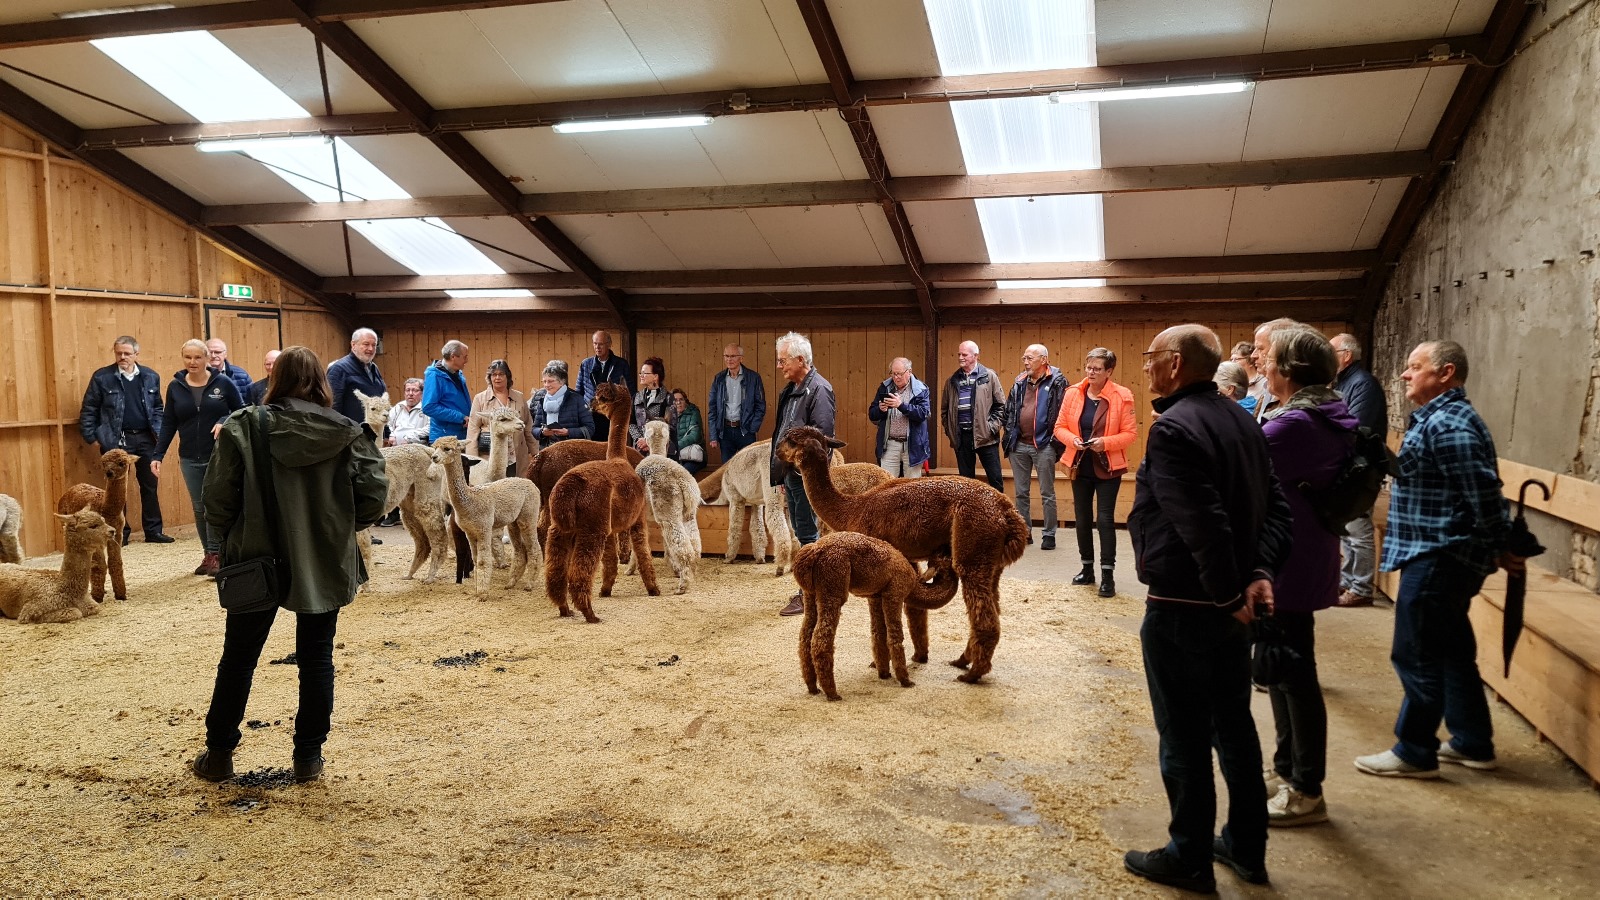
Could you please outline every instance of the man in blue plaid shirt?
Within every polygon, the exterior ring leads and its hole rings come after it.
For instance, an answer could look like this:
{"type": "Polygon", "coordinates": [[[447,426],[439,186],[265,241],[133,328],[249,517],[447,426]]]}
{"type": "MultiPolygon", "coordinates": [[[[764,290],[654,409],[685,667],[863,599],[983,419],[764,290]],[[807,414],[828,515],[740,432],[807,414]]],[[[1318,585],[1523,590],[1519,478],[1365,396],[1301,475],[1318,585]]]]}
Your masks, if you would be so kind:
{"type": "Polygon", "coordinates": [[[1504,551],[1510,527],[1508,504],[1502,495],[1493,437],[1464,394],[1469,362],[1461,345],[1449,340],[1423,343],[1411,352],[1403,376],[1407,399],[1418,407],[1412,414],[1399,457],[1400,474],[1393,484],[1381,570],[1402,570],[1391,659],[1405,694],[1395,727],[1397,741],[1391,750],[1356,759],[1356,768],[1370,775],[1434,779],[1440,760],[1482,770],[1496,767],[1490,716],[1476,663],[1476,643],[1467,610],[1488,574],[1500,566],[1521,572],[1525,561],[1504,551]],[[1441,746],[1436,736],[1442,719],[1453,739],[1441,746]]]}

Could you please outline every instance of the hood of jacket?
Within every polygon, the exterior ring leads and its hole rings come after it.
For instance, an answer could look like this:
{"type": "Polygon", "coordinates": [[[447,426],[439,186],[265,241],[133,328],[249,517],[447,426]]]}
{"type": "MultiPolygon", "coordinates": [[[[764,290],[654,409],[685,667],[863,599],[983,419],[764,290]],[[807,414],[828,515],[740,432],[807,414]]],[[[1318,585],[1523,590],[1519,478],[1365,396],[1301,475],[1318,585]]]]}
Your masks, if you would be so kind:
{"type": "Polygon", "coordinates": [[[270,407],[275,415],[271,418],[270,437],[270,453],[273,459],[286,467],[297,468],[319,464],[339,455],[356,439],[366,439],[363,428],[330,408],[291,398],[270,407]]]}
{"type": "MultiPolygon", "coordinates": [[[[913,397],[926,390],[926,385],[922,382],[913,374],[911,374],[908,383],[908,389],[913,397]]],[[[894,386],[892,377],[884,379],[881,385],[889,392],[894,393],[898,391],[894,386]]]]}

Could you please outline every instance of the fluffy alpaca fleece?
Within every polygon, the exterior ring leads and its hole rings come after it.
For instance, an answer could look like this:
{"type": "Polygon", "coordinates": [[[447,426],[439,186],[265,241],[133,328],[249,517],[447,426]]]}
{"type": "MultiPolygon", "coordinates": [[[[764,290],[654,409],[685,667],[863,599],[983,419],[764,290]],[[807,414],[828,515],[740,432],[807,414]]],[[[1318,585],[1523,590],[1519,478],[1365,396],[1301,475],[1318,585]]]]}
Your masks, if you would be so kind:
{"type": "MultiPolygon", "coordinates": [[[[503,478],[510,452],[511,439],[523,429],[522,421],[514,409],[500,408],[492,413],[488,431],[490,435],[490,453],[485,463],[471,466],[468,472],[469,484],[484,485],[503,478]]],[[[456,583],[460,583],[473,572],[476,561],[472,555],[472,545],[460,529],[452,524],[452,536],[457,554],[456,583]]],[[[506,568],[511,564],[505,555],[504,547],[498,529],[491,543],[494,567],[506,568]]]]}
{"type": "MultiPolygon", "coordinates": [[[[536,453],[530,461],[524,475],[538,487],[543,504],[538,528],[541,546],[548,541],[550,498],[554,486],[567,471],[582,463],[607,459],[607,442],[574,439],[558,442],[536,453]]],[[[631,447],[625,447],[624,455],[630,467],[636,467],[644,457],[631,447]]],[[[629,559],[630,547],[624,542],[620,549],[624,563],[629,559]]]]}
{"type": "Polygon", "coordinates": [[[609,596],[617,575],[616,544],[623,539],[629,541],[648,595],[657,597],[660,593],[645,535],[645,487],[625,453],[626,421],[632,410],[631,394],[625,388],[609,383],[598,385],[590,408],[608,417],[610,425],[606,459],[579,464],[562,475],[551,490],[548,508],[550,527],[547,538],[547,595],[562,616],[572,616],[569,600],[590,624],[599,622],[592,609],[593,575],[603,556],[604,568],[601,596],[609,596]]]}
{"type": "MultiPolygon", "coordinates": [[[[442,469],[435,466],[429,449],[416,443],[381,448],[388,486],[385,515],[399,506],[403,525],[413,539],[414,557],[405,579],[413,579],[426,560],[431,565],[423,584],[434,584],[448,550],[445,495],[442,469]]],[[[368,397],[358,390],[356,394],[363,407],[365,424],[374,429],[374,434],[381,435],[391,408],[387,393],[379,397],[368,397]]],[[[365,559],[370,559],[370,532],[361,532],[359,543],[365,559]]]]}
{"type": "Polygon", "coordinates": [[[13,497],[0,493],[0,563],[20,564],[24,559],[19,536],[22,516],[20,503],[13,497]]]}
{"type": "Polygon", "coordinates": [[[68,488],[57,501],[57,514],[70,514],[86,508],[95,510],[113,532],[102,551],[95,555],[90,580],[90,589],[95,602],[103,601],[106,592],[105,581],[109,573],[114,597],[120,601],[127,601],[127,595],[123,564],[121,536],[125,521],[128,479],[138,457],[120,449],[112,449],[102,455],[100,461],[106,484],[104,488],[84,483],[78,483],[68,488]]]}
{"type": "Polygon", "coordinates": [[[736,559],[742,542],[746,512],[750,514],[752,553],[758,565],[766,562],[769,533],[773,544],[776,575],[782,576],[790,566],[793,551],[792,534],[785,511],[786,505],[779,489],[770,485],[770,442],[763,439],[741,450],[731,460],[699,483],[703,501],[709,505],[729,505],[725,561],[732,564],[736,559]]]}
{"type": "MultiPolygon", "coordinates": [[[[533,587],[525,578],[544,565],[543,554],[536,541],[536,527],[540,505],[537,491],[530,481],[520,478],[505,478],[483,486],[469,485],[466,479],[462,441],[453,437],[442,437],[436,441],[431,452],[443,469],[454,522],[466,533],[477,559],[491,559],[490,543],[502,528],[509,528],[515,554],[509,586],[529,591],[533,587]]],[[[477,566],[475,592],[480,598],[489,592],[494,566],[477,566]]]]}
{"type": "MultiPolygon", "coordinates": [[[[894,478],[879,465],[868,463],[839,463],[835,461],[831,473],[834,486],[842,495],[851,496],[864,493],[880,485],[890,481],[894,478]]],[[[826,524],[819,522],[821,535],[833,531],[826,524]]],[[[835,451],[835,460],[843,457],[835,451]]]]}
{"type": "MultiPolygon", "coordinates": [[[[697,516],[700,499],[699,487],[692,475],[678,463],[666,456],[670,430],[665,422],[651,421],[645,425],[645,437],[651,453],[634,468],[636,473],[644,483],[648,513],[659,525],[662,533],[666,560],[678,578],[675,594],[684,594],[693,579],[702,548],[697,516]]],[[[639,557],[634,554],[626,574],[635,573],[639,557]]]]}
{"type": "Polygon", "coordinates": [[[959,583],[947,555],[933,557],[933,581],[923,582],[910,561],[886,541],[853,532],[836,532],[824,536],[795,554],[793,574],[803,594],[804,613],[798,645],[801,673],[810,694],[823,693],[828,700],[840,700],[834,681],[835,638],[842,607],[851,593],[868,598],[873,662],[880,679],[888,679],[892,661],[893,673],[903,687],[913,686],[906,667],[900,611],[910,601],[928,609],[942,606],[953,597],[959,583]]]}
{"type": "MultiPolygon", "coordinates": [[[[951,555],[969,617],[969,639],[964,652],[950,664],[967,670],[959,680],[976,684],[992,667],[992,658],[1000,636],[998,582],[1004,568],[1022,556],[1029,530],[1007,496],[974,479],[951,477],[896,479],[859,496],[847,497],[834,488],[826,462],[829,448],[843,447],[843,443],[807,426],[791,430],[778,447],[778,456],[801,470],[813,509],[833,530],[858,532],[885,540],[911,560],[926,560],[942,552],[951,555]]],[[[908,605],[915,645],[919,627],[925,631],[925,612],[908,605]]],[[[926,644],[915,647],[917,662],[927,660],[926,644]]]]}
{"type": "Polygon", "coordinates": [[[14,564],[0,565],[0,612],[22,624],[41,623],[67,623],[98,613],[100,605],[87,596],[95,554],[103,552],[107,542],[114,537],[120,542],[120,531],[114,533],[94,509],[81,509],[69,514],[56,516],[65,523],[66,549],[59,572],[24,568],[14,564]]]}

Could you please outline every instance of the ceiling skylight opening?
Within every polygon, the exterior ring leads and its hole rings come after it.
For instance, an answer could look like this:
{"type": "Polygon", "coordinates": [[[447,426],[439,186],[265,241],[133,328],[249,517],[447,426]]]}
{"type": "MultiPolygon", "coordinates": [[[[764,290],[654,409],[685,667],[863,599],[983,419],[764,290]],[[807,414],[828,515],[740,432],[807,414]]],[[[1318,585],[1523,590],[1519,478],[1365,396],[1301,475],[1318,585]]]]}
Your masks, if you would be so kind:
{"type": "Polygon", "coordinates": [[[535,296],[532,292],[524,289],[464,289],[462,290],[449,290],[445,292],[453,298],[463,299],[468,298],[486,298],[490,299],[507,298],[522,298],[535,296]]]}
{"type": "Polygon", "coordinates": [[[1096,65],[1093,0],[923,0],[942,74],[948,76],[1087,67],[1096,65]]]}
{"type": "Polygon", "coordinates": [[[1107,280],[1103,278],[1078,278],[1074,279],[1005,280],[997,281],[995,286],[1002,290],[1019,290],[1057,288],[1095,288],[1107,286],[1107,280]]]}
{"type": "Polygon", "coordinates": [[[1097,105],[1090,103],[1051,103],[1041,96],[998,100],[972,100],[949,104],[968,175],[980,175],[1096,169],[1101,167],[1097,105]]]}
{"type": "Polygon", "coordinates": [[[1104,243],[1102,197],[1098,194],[1024,198],[988,198],[975,201],[991,262],[996,264],[1095,261],[1104,259],[1104,243]]]}
{"type": "Polygon", "coordinates": [[[694,127],[709,125],[712,120],[710,116],[702,115],[689,116],[586,120],[557,123],[552,127],[555,132],[564,134],[694,127]]]}
{"type": "Polygon", "coordinates": [[[1232,80],[1140,87],[1136,86],[1086,89],[1054,92],[1047,95],[1049,102],[1066,104],[1211,95],[1239,93],[1252,89],[1256,83],[1246,80],[1232,80]]]}
{"type": "Polygon", "coordinates": [[[211,123],[267,119],[309,118],[308,112],[210,33],[199,30],[173,33],[97,39],[92,44],[200,122],[211,123]]]}
{"type": "Polygon", "coordinates": [[[331,138],[313,135],[276,138],[202,140],[195,145],[199,151],[212,153],[235,152],[249,153],[256,150],[268,150],[290,148],[323,148],[331,143],[331,138]]]}

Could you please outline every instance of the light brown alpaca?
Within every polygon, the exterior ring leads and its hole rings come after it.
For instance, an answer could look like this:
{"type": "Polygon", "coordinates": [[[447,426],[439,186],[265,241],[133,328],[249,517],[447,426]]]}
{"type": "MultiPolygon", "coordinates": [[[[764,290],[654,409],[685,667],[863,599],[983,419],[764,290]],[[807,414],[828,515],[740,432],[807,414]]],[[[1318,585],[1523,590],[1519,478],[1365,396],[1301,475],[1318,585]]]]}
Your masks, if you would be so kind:
{"type": "MultiPolygon", "coordinates": [[[[819,517],[836,531],[853,531],[886,540],[910,560],[927,560],[941,552],[949,553],[960,582],[969,620],[969,638],[965,650],[951,665],[969,670],[958,679],[975,684],[990,670],[1000,633],[998,583],[1003,569],[1022,556],[1029,529],[1006,496],[977,480],[961,478],[896,479],[859,496],[847,497],[833,487],[827,462],[828,449],[845,445],[811,427],[798,427],[786,434],[777,451],[779,457],[801,470],[808,498],[819,517]]],[[[914,643],[919,626],[917,617],[926,613],[909,606],[914,643]]],[[[926,647],[915,647],[918,661],[926,660],[926,647]]]]}
{"type": "MultiPolygon", "coordinates": [[[[448,550],[443,471],[435,467],[428,447],[417,444],[402,444],[381,449],[389,488],[385,508],[385,514],[399,506],[402,524],[413,539],[414,555],[406,579],[414,578],[426,560],[430,565],[429,573],[421,580],[425,585],[434,583],[448,550]]],[[[370,397],[357,390],[356,395],[363,407],[365,424],[372,428],[375,435],[381,435],[391,408],[387,393],[378,397],[370,397]]],[[[370,542],[362,538],[364,560],[370,557],[370,542]]]]}
{"type": "MultiPolygon", "coordinates": [[[[486,462],[479,464],[469,463],[468,480],[471,485],[482,485],[504,478],[512,440],[523,428],[522,420],[513,408],[498,408],[491,415],[490,426],[486,430],[490,436],[490,451],[486,462]]],[[[452,521],[450,529],[457,556],[456,583],[460,583],[475,570],[475,561],[472,555],[472,545],[462,530],[452,521]]],[[[498,529],[490,543],[495,568],[507,568],[511,563],[506,559],[500,532],[498,529]]]]}
{"type": "Polygon", "coordinates": [[[593,572],[604,556],[604,567],[601,596],[609,596],[617,575],[618,561],[615,549],[620,538],[629,541],[648,595],[660,594],[646,538],[645,525],[646,502],[644,485],[625,453],[626,420],[632,411],[632,399],[626,388],[608,383],[597,386],[591,409],[607,416],[611,424],[605,460],[580,463],[562,475],[551,490],[548,506],[550,527],[547,537],[547,594],[562,616],[572,616],[569,600],[590,624],[599,622],[592,609],[593,572]]]}
{"type": "Polygon", "coordinates": [[[953,597],[959,584],[948,556],[935,556],[932,582],[923,582],[910,562],[887,542],[854,532],[834,532],[801,549],[795,556],[793,574],[803,594],[804,613],[799,640],[801,673],[810,694],[823,693],[830,700],[840,700],[834,680],[834,650],[836,633],[842,608],[850,593],[868,598],[873,664],[880,679],[888,679],[892,661],[893,673],[903,687],[913,686],[906,667],[900,609],[909,601],[932,609],[945,604],[953,597]]]}
{"type": "Polygon", "coordinates": [[[24,558],[21,547],[19,535],[22,516],[20,503],[10,495],[0,494],[0,563],[20,564],[24,558]]]}
{"type": "Polygon", "coordinates": [[[107,482],[104,488],[84,483],[78,483],[68,488],[58,500],[57,514],[70,514],[86,508],[96,511],[113,532],[104,549],[96,555],[90,580],[90,589],[95,602],[103,601],[105,594],[105,579],[109,573],[115,599],[126,602],[127,595],[123,564],[121,536],[125,521],[127,486],[130,474],[138,457],[120,449],[113,449],[101,455],[100,463],[107,482]]]}
{"type": "Polygon", "coordinates": [[[98,512],[91,509],[81,509],[72,513],[56,516],[65,523],[66,547],[59,572],[24,568],[14,564],[0,565],[0,612],[22,624],[71,622],[98,613],[101,606],[88,597],[88,589],[95,556],[114,538],[120,542],[120,532],[112,532],[98,512]]]}
{"type": "MultiPolygon", "coordinates": [[[[509,528],[515,555],[511,573],[510,587],[532,590],[532,583],[525,583],[525,577],[544,565],[543,554],[536,541],[536,527],[540,503],[537,491],[529,480],[518,478],[505,478],[480,487],[466,482],[463,441],[449,436],[437,439],[432,450],[433,458],[444,470],[446,487],[453,510],[453,519],[467,535],[477,559],[492,559],[490,544],[501,528],[509,528]]],[[[494,567],[490,565],[477,566],[475,592],[481,597],[488,593],[494,567]]]]}

